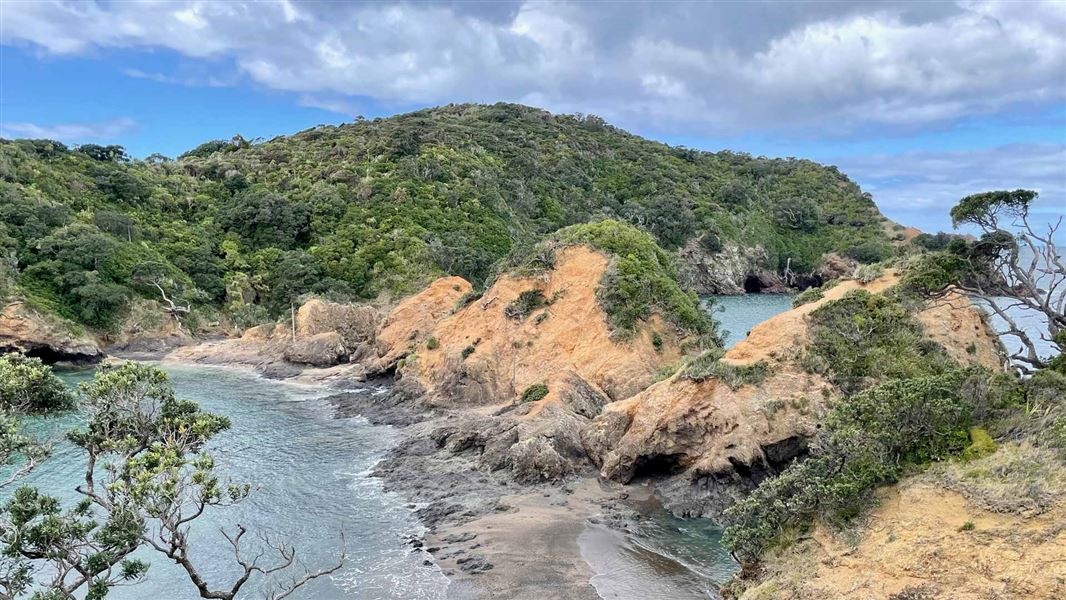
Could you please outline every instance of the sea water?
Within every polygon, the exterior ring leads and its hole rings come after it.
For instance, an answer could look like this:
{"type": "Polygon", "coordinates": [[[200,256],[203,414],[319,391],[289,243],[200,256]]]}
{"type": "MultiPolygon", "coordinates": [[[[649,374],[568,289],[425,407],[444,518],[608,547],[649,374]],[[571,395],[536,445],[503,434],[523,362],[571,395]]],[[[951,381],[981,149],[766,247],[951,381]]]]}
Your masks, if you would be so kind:
{"type": "MultiPolygon", "coordinates": [[[[297,549],[297,559],[313,570],[333,564],[343,549],[340,532],[345,532],[347,561],[342,569],[297,591],[289,598],[309,600],[372,599],[444,599],[448,581],[436,566],[423,564],[429,555],[406,544],[411,537],[421,535],[423,529],[400,497],[383,491],[381,481],[369,475],[373,466],[396,441],[397,433],[389,427],[373,426],[361,418],[336,419],[326,399],[327,390],[272,381],[233,369],[163,365],[171,377],[179,397],[198,402],[203,409],[231,417],[233,428],[218,435],[210,444],[220,471],[236,483],[251,482],[254,491],[249,499],[235,506],[210,510],[193,526],[191,559],[212,587],[227,589],[241,573],[219,528],[232,532],[237,523],[248,527],[246,555],[254,556],[258,542],[255,531],[286,540],[297,549]]],[[[39,433],[55,439],[55,454],[23,482],[63,498],[69,507],[78,497],[73,489],[83,475],[84,461],[78,449],[61,438],[62,432],[79,423],[81,417],[72,413],[59,418],[39,420],[29,424],[39,433]]],[[[135,555],[151,562],[147,580],[132,586],[115,588],[107,597],[119,600],[192,600],[200,597],[182,570],[155,551],[144,548],[135,555]]],[[[258,598],[275,582],[256,575],[239,597],[258,598]]],[[[91,371],[68,371],[60,374],[71,385],[91,378],[91,371]]],[[[378,391],[369,386],[358,391],[369,394],[378,391]]],[[[262,564],[270,565],[269,553],[262,564]]]]}
{"type": "Polygon", "coordinates": [[[708,296],[701,298],[704,308],[711,311],[714,318],[719,322],[726,348],[731,348],[746,337],[749,331],[756,325],[780,313],[790,309],[795,295],[787,294],[748,294],[733,296],[708,296]]]}
{"type": "MultiPolygon", "coordinates": [[[[371,425],[360,417],[338,419],[326,399],[330,390],[269,380],[237,369],[164,364],[180,397],[198,402],[203,409],[228,416],[234,426],[210,442],[221,472],[236,483],[252,483],[252,497],[236,506],[212,510],[196,521],[192,530],[192,560],[213,588],[227,588],[240,573],[219,527],[247,526],[249,544],[258,542],[250,532],[263,532],[292,543],[301,562],[312,569],[331,565],[342,550],[341,531],[345,532],[347,561],[342,569],[301,589],[290,597],[296,600],[401,599],[441,599],[447,596],[448,581],[435,565],[424,563],[430,556],[406,543],[424,531],[400,495],[384,492],[381,481],[371,476],[372,467],[399,439],[393,428],[371,425]]],[[[720,543],[720,531],[707,519],[676,519],[660,508],[648,508],[626,533],[591,525],[580,542],[597,577],[592,581],[604,598],[717,598],[717,588],[737,568],[720,543]]],[[[83,476],[84,462],[81,452],[61,435],[83,421],[76,412],[58,417],[27,420],[28,429],[55,442],[53,456],[22,482],[59,497],[70,507],[80,498],[74,489],[83,476]]],[[[194,600],[199,596],[181,569],[154,551],[142,549],[135,555],[152,563],[145,582],[115,589],[108,596],[117,600],[194,600]]],[[[714,315],[730,333],[728,345],[736,344],[753,325],[790,307],[790,296],[750,295],[715,298],[720,309],[714,315]]],[[[242,597],[259,597],[278,582],[258,576],[243,589],[242,597]]],[[[74,385],[92,378],[92,370],[59,371],[66,383],[74,385]]],[[[370,385],[354,392],[372,394],[385,391],[370,385]]]]}

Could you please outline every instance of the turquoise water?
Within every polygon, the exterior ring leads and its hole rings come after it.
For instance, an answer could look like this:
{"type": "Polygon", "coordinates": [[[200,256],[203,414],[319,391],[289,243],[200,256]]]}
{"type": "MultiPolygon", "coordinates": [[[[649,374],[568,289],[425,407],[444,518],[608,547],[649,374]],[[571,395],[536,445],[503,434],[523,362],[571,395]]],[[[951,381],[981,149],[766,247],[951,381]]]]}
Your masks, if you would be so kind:
{"type": "Polygon", "coordinates": [[[750,294],[735,296],[709,296],[703,298],[705,307],[708,299],[714,307],[713,315],[719,322],[725,338],[725,345],[728,349],[745,338],[748,332],[756,325],[780,313],[790,309],[794,296],[789,294],[750,294]]]}
{"type": "MultiPolygon", "coordinates": [[[[306,600],[373,599],[444,599],[447,581],[437,567],[422,565],[429,556],[404,544],[409,537],[423,530],[399,497],[383,492],[380,481],[368,475],[372,467],[395,441],[396,435],[391,428],[372,426],[360,418],[336,419],[324,398],[325,390],[270,381],[235,370],[204,367],[165,366],[180,396],[199,402],[205,409],[230,416],[234,427],[211,442],[223,472],[237,482],[251,482],[258,486],[250,499],[234,507],[219,509],[195,522],[192,559],[213,587],[227,587],[235,579],[234,562],[217,527],[243,523],[250,530],[286,536],[297,549],[297,557],[312,568],[333,562],[341,547],[339,532],[346,531],[348,560],[344,568],[330,577],[317,580],[289,597],[306,600]]],[[[74,414],[33,424],[38,431],[56,439],[56,454],[24,481],[69,500],[74,500],[73,484],[81,477],[84,464],[80,453],[59,434],[79,421],[74,414]]],[[[147,580],[134,586],[117,588],[108,596],[117,600],[152,599],[182,600],[199,598],[183,571],[154,552],[142,549],[139,556],[152,561],[147,580]]],[[[246,586],[240,597],[259,598],[271,582],[259,578],[246,586]]],[[[62,378],[73,384],[92,377],[89,371],[62,372],[62,378]]]]}
{"type": "Polygon", "coordinates": [[[625,531],[599,524],[591,525],[577,538],[582,554],[596,574],[591,581],[598,594],[606,600],[693,600],[722,598],[718,590],[737,571],[737,565],[721,544],[721,530],[708,519],[682,519],[674,517],[654,503],[641,510],[642,518],[630,524],[629,530],[625,531]]]}

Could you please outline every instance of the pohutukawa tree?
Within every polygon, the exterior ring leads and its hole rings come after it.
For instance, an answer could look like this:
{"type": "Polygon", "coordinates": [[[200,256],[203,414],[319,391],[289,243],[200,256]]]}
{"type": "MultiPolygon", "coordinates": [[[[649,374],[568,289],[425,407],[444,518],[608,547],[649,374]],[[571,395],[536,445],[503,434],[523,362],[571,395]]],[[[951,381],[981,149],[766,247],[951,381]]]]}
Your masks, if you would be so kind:
{"type": "Polygon", "coordinates": [[[179,566],[204,599],[234,600],[255,575],[284,577],[285,581],[266,594],[269,600],[280,600],[311,581],[339,570],[345,559],[343,550],[335,563],[319,570],[306,569],[298,563],[296,550],[285,541],[260,534],[255,549],[247,547],[247,528],[238,523],[232,532],[223,531],[220,543],[231,549],[238,576],[226,584],[207,581],[191,556],[190,530],[196,520],[212,508],[235,504],[249,496],[251,486],[225,483],[216,471],[215,460],[204,444],[231,425],[226,417],[204,412],[194,403],[177,399],[165,372],[145,364],[127,363],[118,367],[102,367],[93,380],[81,387],[82,407],[88,419],[85,427],[68,433],[69,439],[83,451],[87,463],[82,482],[75,489],[84,499],[72,509],[63,509],[59,500],[28,487],[19,488],[6,504],[0,524],[0,600],[32,594],[35,599],[60,600],[84,594],[86,600],[103,599],[112,587],[139,582],[147,575],[148,565],[130,554],[146,545],[179,566]]]}
{"type": "Polygon", "coordinates": [[[1023,372],[1047,367],[1047,356],[1041,356],[1037,340],[1053,345],[1061,353],[1066,341],[1066,264],[1055,245],[1055,236],[1063,217],[1045,226],[1034,225],[1030,216],[1030,208],[1038,193],[1030,190],[984,192],[964,197],[950,212],[954,228],[967,224],[977,226],[983,232],[978,240],[968,244],[961,241],[951,244],[948,249],[955,275],[942,290],[956,289],[979,298],[1005,324],[999,333],[1019,339],[1022,349],[1011,357],[1023,372]],[[1035,312],[1043,316],[1046,323],[1040,332],[1029,331],[1019,323],[1019,312],[1035,312]]]}

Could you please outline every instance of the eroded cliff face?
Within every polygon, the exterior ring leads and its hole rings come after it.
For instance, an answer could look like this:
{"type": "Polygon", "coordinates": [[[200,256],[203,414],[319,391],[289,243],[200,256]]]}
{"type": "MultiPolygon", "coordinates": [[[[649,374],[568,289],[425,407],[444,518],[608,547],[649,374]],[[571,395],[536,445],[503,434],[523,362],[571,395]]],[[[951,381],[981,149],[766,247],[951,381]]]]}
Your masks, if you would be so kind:
{"type": "Polygon", "coordinates": [[[404,373],[417,377],[432,402],[453,405],[496,405],[517,403],[525,389],[537,384],[547,386],[547,394],[534,402],[534,413],[546,405],[566,402],[576,380],[612,400],[623,400],[647,387],[660,369],[680,359],[677,334],[654,316],[626,340],[611,331],[595,295],[609,258],[586,247],[576,246],[558,251],[555,268],[537,277],[501,276],[483,296],[441,319],[428,335],[437,343],[424,343],[414,349],[414,356],[404,373]],[[512,306],[522,294],[537,291],[545,304],[516,317],[512,306]],[[657,350],[652,338],[657,332],[662,343],[657,350]]]}
{"type": "MultiPolygon", "coordinates": [[[[689,379],[683,370],[625,401],[609,404],[583,433],[584,447],[601,469],[601,475],[624,483],[643,476],[658,478],[658,489],[667,507],[679,514],[714,516],[762,480],[807,451],[807,442],[817,431],[820,422],[838,392],[824,377],[805,372],[796,362],[809,342],[809,313],[857,288],[874,293],[884,292],[899,280],[892,272],[865,285],[851,279],[826,291],[821,299],[775,316],[755,327],[746,338],[724,354],[720,361],[726,368],[758,368],[766,374],[753,383],[730,384],[719,378],[689,379]]],[[[931,339],[943,343],[952,357],[964,364],[979,364],[995,370],[1002,366],[999,341],[986,326],[981,313],[964,298],[955,297],[947,304],[933,306],[918,315],[931,339]]]]}
{"type": "Polygon", "coordinates": [[[554,479],[589,466],[579,433],[609,402],[626,399],[646,388],[663,368],[681,359],[681,338],[656,315],[627,337],[611,331],[595,294],[610,260],[604,255],[581,245],[559,249],[554,268],[533,278],[504,274],[480,297],[457,307],[470,285],[456,278],[441,279],[425,291],[406,300],[390,313],[377,337],[378,370],[400,362],[401,385],[411,387],[431,405],[463,410],[469,416],[431,434],[440,446],[453,452],[477,452],[479,463],[490,471],[508,469],[520,480],[554,479]],[[542,299],[529,311],[515,309],[523,294],[542,299]]]}
{"type": "Polygon", "coordinates": [[[14,301],[5,305],[0,313],[0,352],[16,352],[39,357],[47,362],[65,361],[78,362],[96,362],[102,358],[103,354],[96,340],[86,332],[79,333],[76,327],[53,316],[47,316],[31,308],[21,301],[14,301]]]}
{"type": "Polygon", "coordinates": [[[802,540],[767,556],[756,579],[740,594],[740,600],[798,600],[808,598],[831,598],[843,600],[892,600],[905,599],[984,600],[990,598],[1038,600],[1056,600],[1066,596],[1066,475],[1058,458],[1024,445],[1003,447],[993,455],[966,465],[948,465],[945,470],[957,472],[968,482],[960,490],[946,488],[939,468],[880,491],[877,505],[859,528],[843,534],[821,524],[802,540]],[[990,479],[997,480],[989,492],[1000,500],[990,506],[966,487],[985,487],[990,479]]]}
{"type": "Polygon", "coordinates": [[[760,247],[748,248],[730,244],[717,253],[710,253],[701,246],[698,239],[693,239],[678,251],[680,278],[687,287],[702,295],[737,295],[750,292],[781,293],[787,291],[787,287],[780,276],[765,267],[766,251],[760,247]]]}

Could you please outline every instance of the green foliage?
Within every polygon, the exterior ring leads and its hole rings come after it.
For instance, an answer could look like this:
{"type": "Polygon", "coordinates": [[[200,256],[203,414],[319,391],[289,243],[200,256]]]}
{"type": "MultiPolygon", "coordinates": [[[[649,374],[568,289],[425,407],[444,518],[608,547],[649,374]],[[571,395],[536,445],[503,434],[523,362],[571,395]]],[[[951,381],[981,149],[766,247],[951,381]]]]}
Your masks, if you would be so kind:
{"type": "Polygon", "coordinates": [[[548,304],[548,300],[544,297],[543,292],[539,289],[534,288],[522,292],[504,308],[505,315],[514,320],[523,321],[534,311],[548,304]]]}
{"type": "Polygon", "coordinates": [[[597,293],[598,300],[608,316],[609,322],[617,330],[631,334],[639,320],[646,320],[655,311],[682,331],[708,337],[718,343],[717,324],[700,307],[695,294],[683,291],[678,285],[676,269],[670,256],[657,246],[651,236],[630,225],[616,221],[606,220],[597,222],[567,227],[554,234],[554,239],[563,244],[587,244],[614,257],[604,275],[597,293]]]}
{"type": "Polygon", "coordinates": [[[471,344],[466,347],[462,350],[461,355],[462,359],[464,360],[474,353],[476,350],[476,346],[471,344]]]}
{"type": "Polygon", "coordinates": [[[846,250],[844,255],[857,261],[864,264],[869,264],[884,261],[892,257],[894,253],[892,246],[886,242],[879,240],[869,240],[846,250]]]}
{"type": "Polygon", "coordinates": [[[796,295],[793,300],[792,305],[793,308],[797,308],[804,305],[821,300],[824,296],[823,288],[819,287],[811,287],[796,295]]]}
{"type": "Polygon", "coordinates": [[[764,481],[748,496],[726,511],[724,518],[727,526],[722,542],[744,561],[756,560],[786,530],[808,526],[816,516],[833,523],[844,524],[854,517],[869,503],[874,489],[879,485],[897,480],[908,467],[956,455],[966,448],[975,407],[973,398],[961,392],[969,379],[985,377],[981,372],[957,370],[937,375],[892,381],[840,400],[831,410],[808,458],[792,464],[777,477],[764,481]]]}
{"type": "Polygon", "coordinates": [[[725,351],[720,348],[714,348],[703,353],[686,364],[681,373],[683,378],[699,381],[714,378],[722,381],[735,390],[747,385],[756,385],[762,382],[771,372],[769,364],[764,361],[759,361],[750,365],[735,365],[721,361],[725,351]]]}
{"type": "Polygon", "coordinates": [[[853,274],[853,278],[864,284],[867,284],[883,276],[884,274],[884,270],[880,265],[872,264],[865,264],[857,266],[853,274]]]}
{"type": "Polygon", "coordinates": [[[27,357],[16,353],[0,355],[0,411],[9,411],[21,413],[41,413],[74,408],[75,396],[69,390],[40,359],[27,357]]]}
{"type": "Polygon", "coordinates": [[[439,346],[439,341],[435,337],[431,336],[426,340],[426,348],[430,350],[436,350],[439,346]]]}
{"type": "Polygon", "coordinates": [[[965,223],[975,224],[987,230],[999,229],[998,221],[1001,216],[1012,217],[1019,216],[1027,212],[1030,204],[1039,195],[1035,191],[1019,189],[1012,191],[994,191],[975,194],[965,197],[951,209],[952,224],[956,227],[965,223]]]}
{"type": "Polygon", "coordinates": [[[846,394],[854,393],[884,379],[914,377],[938,374],[953,368],[954,364],[939,345],[924,338],[924,331],[921,325],[897,299],[856,289],[837,300],[823,304],[810,314],[810,332],[811,342],[801,362],[810,371],[823,374],[846,394]]]}
{"type": "MultiPolygon", "coordinates": [[[[697,237],[710,252],[726,244],[765,247],[771,269],[812,270],[826,251],[842,252],[884,239],[880,217],[869,196],[835,169],[796,159],[774,160],[727,152],[709,153],[671,147],[632,136],[591,117],[557,115],[513,104],[445,106],[392,117],[311,129],[255,145],[241,139],[208,141],[175,160],[128,160],[120,147],[86,145],[73,152],[60,143],[43,140],[0,140],[0,247],[14,251],[18,292],[37,305],[94,327],[110,327],[135,297],[153,298],[157,291],[120,278],[138,265],[108,272],[104,239],[138,248],[121,250],[129,257],[162,262],[165,274],[198,303],[230,308],[246,317],[265,309],[267,317],[280,315],[299,292],[293,283],[317,282],[314,291],[328,296],[372,298],[383,292],[395,295],[415,292],[440,274],[457,274],[480,286],[492,275],[494,263],[522,247],[532,247],[562,227],[608,217],[641,226],[664,248],[674,249],[697,237]],[[56,247],[38,249],[38,242],[58,236],[75,249],[84,242],[100,269],[55,257],[56,247]],[[242,276],[255,291],[248,302],[230,307],[225,284],[242,276]],[[57,230],[75,225],[83,229],[76,240],[57,230]],[[292,280],[295,259],[306,265],[292,280]]],[[[618,264],[620,281],[631,277],[635,264],[618,264]]],[[[688,328],[699,327],[692,312],[680,318],[688,328]]],[[[638,311],[619,317],[623,328],[642,312],[638,311]]]]}
{"type": "Polygon", "coordinates": [[[653,331],[651,337],[651,342],[656,352],[661,352],[663,348],[664,342],[662,335],[657,331],[653,331]]]}
{"type": "Polygon", "coordinates": [[[544,398],[549,392],[548,387],[542,383],[529,385],[522,393],[519,400],[520,403],[536,402],[544,398]]]}
{"type": "Polygon", "coordinates": [[[961,458],[964,460],[975,460],[993,453],[997,450],[998,446],[986,429],[979,427],[972,427],[969,431],[969,439],[970,443],[962,453],[961,458]]]}

